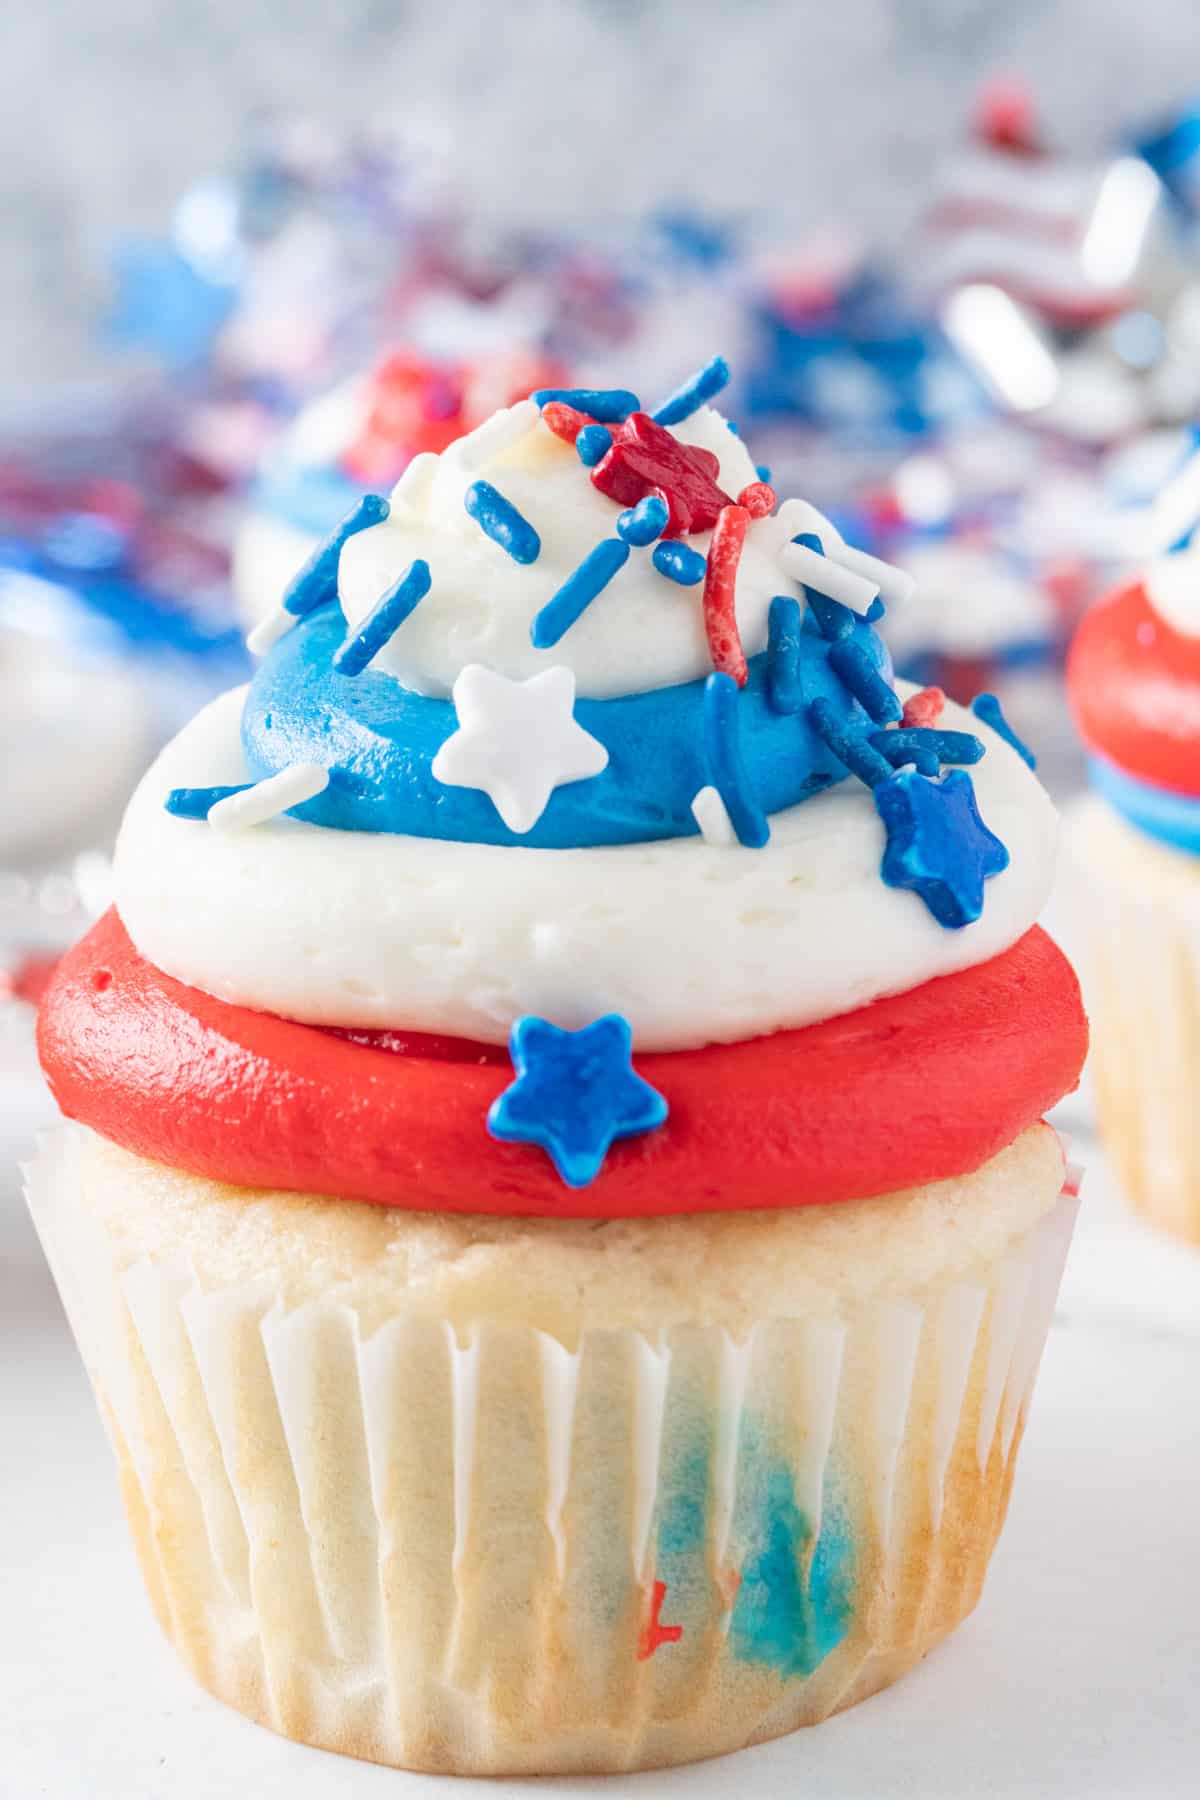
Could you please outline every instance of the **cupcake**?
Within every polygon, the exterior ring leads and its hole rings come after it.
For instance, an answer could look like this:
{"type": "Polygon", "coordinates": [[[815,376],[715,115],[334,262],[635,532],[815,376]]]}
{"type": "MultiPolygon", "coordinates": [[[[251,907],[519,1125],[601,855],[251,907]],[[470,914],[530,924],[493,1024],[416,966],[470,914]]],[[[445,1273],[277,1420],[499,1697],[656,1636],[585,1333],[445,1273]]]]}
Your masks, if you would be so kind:
{"type": "Polygon", "coordinates": [[[561,379],[563,371],[553,360],[531,352],[492,353],[457,359],[435,359],[411,349],[396,349],[364,371],[307,404],[263,463],[234,545],[233,584],[241,616],[250,627],[262,619],[299,566],[324,540],[363,494],[389,489],[415,455],[437,453],[500,407],[524,397],[540,384],[561,379]]]}
{"type": "Polygon", "coordinates": [[[288,589],[263,635],[274,640],[251,685],[212,704],[165,751],[131,803],[116,856],[116,907],[63,964],[41,1011],[41,1055],[68,1123],[30,1170],[29,1199],[110,1431],[141,1570],[163,1630],[207,1689],[287,1737],[410,1769],[479,1774],[636,1770],[715,1755],[817,1722],[899,1678],[972,1610],[1000,1528],[1077,1201],[1046,1111],[1078,1078],[1087,1034],[1073,972],[1034,922],[1050,887],[1056,817],[1006,728],[895,682],[875,625],[904,577],[852,548],[804,501],[778,503],[712,401],[727,374],[719,358],[649,413],[629,391],[542,391],[408,469],[389,499],[364,501],[288,589]]]}
{"type": "Polygon", "coordinates": [[[1200,927],[1200,559],[1195,548],[1183,548],[1152,563],[1144,577],[1123,587],[1089,613],[1078,631],[1067,666],[1071,707],[1087,751],[1090,795],[1073,810],[1069,823],[1067,868],[1074,895],[1074,927],[1096,1027],[1092,1065],[1101,1126],[1124,1188],[1135,1207],[1151,1222],[1200,1244],[1200,1143],[1196,1139],[1194,1093],[1197,1007],[1196,949],[1200,927]]]}

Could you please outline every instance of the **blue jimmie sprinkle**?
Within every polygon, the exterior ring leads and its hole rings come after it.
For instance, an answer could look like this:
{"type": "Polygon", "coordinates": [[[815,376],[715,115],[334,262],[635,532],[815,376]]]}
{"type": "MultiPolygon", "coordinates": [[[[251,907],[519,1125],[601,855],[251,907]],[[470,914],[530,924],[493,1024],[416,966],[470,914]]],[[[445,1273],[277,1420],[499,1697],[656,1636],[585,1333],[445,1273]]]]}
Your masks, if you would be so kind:
{"type": "Polygon", "coordinates": [[[509,1047],[517,1079],[495,1100],[487,1116],[488,1131],[503,1141],[538,1144],[549,1153],[564,1184],[576,1188],[588,1185],[599,1173],[611,1144],[618,1138],[661,1128],[668,1116],[668,1102],[632,1068],[630,1025],[620,1014],[609,1014],[576,1031],[563,1030],[537,1017],[521,1017],[513,1026],[509,1047]]]}
{"type": "Polygon", "coordinates": [[[1032,771],[1038,766],[1036,756],[1022,741],[1005,718],[998,697],[990,693],[981,693],[972,701],[971,711],[1001,737],[1018,753],[1032,771]]]}
{"type": "Polygon", "coordinates": [[[344,676],[356,676],[362,672],[415,609],[431,587],[431,576],[428,562],[419,558],[410,563],[395,584],[385,592],[354,635],[347,638],[332,660],[332,669],[344,676]]]}
{"type": "Polygon", "coordinates": [[[619,538],[604,540],[594,548],[538,613],[531,627],[531,641],[535,648],[546,649],[558,642],[624,565],[630,555],[629,546],[619,538]]]}
{"type": "Polygon", "coordinates": [[[165,810],[171,815],[186,819],[205,820],[213,807],[219,802],[248,790],[255,783],[246,783],[230,786],[217,786],[186,788],[178,788],[170,791],[165,802],[165,810]]]}
{"type": "Polygon", "coordinates": [[[871,744],[866,737],[843,723],[826,699],[818,699],[809,706],[808,717],[814,731],[842,763],[865,784],[873,788],[893,777],[892,766],[871,744]]]}
{"type": "Polygon", "coordinates": [[[524,565],[533,563],[540,554],[541,545],[538,533],[519,511],[488,482],[479,480],[469,485],[464,497],[465,510],[478,523],[485,534],[495,542],[517,563],[524,565]]]}
{"type": "Polygon", "coordinates": [[[332,534],[315,550],[289,585],[283,596],[282,608],[291,614],[300,618],[336,597],[338,566],[341,551],[350,537],[387,519],[391,510],[388,499],[369,493],[362,498],[332,534]]]}
{"type": "Polygon", "coordinates": [[[672,426],[686,419],[728,384],[730,377],[729,367],[724,358],[718,355],[667,397],[652,415],[655,422],[663,426],[672,426]]]}
{"type": "Polygon", "coordinates": [[[730,675],[716,671],[705,682],[704,707],[705,748],[710,778],[721,798],[740,843],[746,847],[761,848],[768,844],[770,833],[767,818],[753,796],[741,752],[738,728],[738,686],[730,675]]]}
{"type": "Polygon", "coordinates": [[[669,509],[664,500],[657,494],[646,495],[634,508],[622,511],[617,520],[616,527],[619,536],[629,545],[635,547],[646,547],[661,536],[669,520],[669,509]]]}
{"type": "Polygon", "coordinates": [[[629,415],[640,409],[640,401],[637,395],[627,390],[554,389],[549,388],[535,391],[531,397],[540,408],[551,402],[559,402],[568,405],[598,421],[613,423],[623,422],[629,415]]]}
{"type": "Polygon", "coordinates": [[[921,773],[937,776],[943,764],[971,765],[980,761],[984,753],[984,746],[974,734],[920,727],[874,732],[869,742],[897,768],[911,761],[921,773]]]}
{"type": "Polygon", "coordinates": [[[767,676],[770,703],[774,711],[781,714],[793,714],[799,711],[803,703],[803,692],[800,677],[800,663],[802,612],[798,601],[790,596],[775,596],[771,602],[768,615],[767,676]]]}
{"type": "Polygon", "coordinates": [[[1009,850],[980,819],[971,777],[957,768],[939,782],[911,769],[893,773],[874,788],[875,805],[888,834],[881,872],[885,884],[917,893],[935,919],[946,929],[959,929],[979,918],[983,909],[984,883],[1009,865],[1009,850]]]}
{"type": "Polygon", "coordinates": [[[861,643],[847,636],[832,644],[828,656],[830,667],[876,723],[885,724],[900,719],[903,709],[900,700],[882,675],[861,643]]]}
{"type": "Polygon", "coordinates": [[[597,423],[583,427],[578,433],[575,442],[575,447],[581,462],[587,467],[592,467],[598,464],[612,446],[613,440],[612,433],[602,424],[597,423]]]}
{"type": "Polygon", "coordinates": [[[691,547],[674,540],[657,543],[652,556],[653,565],[660,574],[681,585],[692,586],[704,580],[707,568],[706,559],[691,547]]]}
{"type": "Polygon", "coordinates": [[[756,474],[758,479],[764,483],[770,483],[771,477],[771,470],[769,465],[761,464],[756,466],[756,474]]]}

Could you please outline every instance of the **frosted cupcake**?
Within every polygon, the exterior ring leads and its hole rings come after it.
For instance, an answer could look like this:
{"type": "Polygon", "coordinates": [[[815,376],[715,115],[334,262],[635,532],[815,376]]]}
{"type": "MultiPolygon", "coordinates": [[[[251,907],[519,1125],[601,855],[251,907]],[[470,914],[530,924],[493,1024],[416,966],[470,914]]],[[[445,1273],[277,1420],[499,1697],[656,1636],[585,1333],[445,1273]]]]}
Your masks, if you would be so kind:
{"type": "Polygon", "coordinates": [[[542,383],[562,378],[562,370],[551,358],[521,351],[439,360],[410,349],[397,349],[308,404],[264,460],[234,544],[233,580],[240,616],[251,626],[269,611],[293,574],[365,493],[388,490],[416,454],[440,451],[496,410],[524,397],[542,383]]]}
{"type": "Polygon", "coordinates": [[[1054,811],[1004,730],[893,682],[874,624],[904,579],[851,548],[803,501],[777,502],[711,401],[726,375],[719,359],[650,414],[627,392],[542,392],[408,469],[388,501],[364,502],[290,588],[261,636],[275,640],[252,684],[209,707],[165,752],[131,804],[117,854],[117,907],[69,957],[42,1011],[41,1052],[69,1125],[32,1169],[29,1196],[114,1442],[133,1536],[163,1629],[210,1691],[290,1737],[408,1768],[476,1773],[630,1770],[718,1754],[816,1722],[898,1678],[972,1610],[998,1533],[1077,1201],[1044,1111],[1077,1081],[1086,1031],[1072,971],[1034,922],[1051,882],[1054,811]]]}
{"type": "Polygon", "coordinates": [[[1089,755],[1090,798],[1074,810],[1070,823],[1068,864],[1075,892],[1074,923],[1096,1026],[1093,1065],[1101,1124],[1125,1189],[1138,1210],[1166,1229],[1200,1244],[1200,1154],[1195,1101],[1200,920],[1200,548],[1193,545],[1158,559],[1143,578],[1119,590],[1084,619],[1068,661],[1068,684],[1072,710],[1089,755]]]}

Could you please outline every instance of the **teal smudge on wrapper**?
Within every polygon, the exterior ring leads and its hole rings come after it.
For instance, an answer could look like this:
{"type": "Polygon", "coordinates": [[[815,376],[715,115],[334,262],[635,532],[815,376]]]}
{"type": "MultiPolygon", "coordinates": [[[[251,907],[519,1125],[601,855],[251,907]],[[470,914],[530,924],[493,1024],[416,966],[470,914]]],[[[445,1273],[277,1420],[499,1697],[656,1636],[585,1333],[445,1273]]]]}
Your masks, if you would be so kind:
{"type": "Polygon", "coordinates": [[[797,1503],[791,1469],[785,1461],[771,1457],[762,1470],[752,1510],[745,1521],[741,1579],[730,1628],[730,1648],[739,1661],[768,1665],[787,1677],[809,1677],[848,1634],[853,1616],[855,1550],[846,1515],[827,1483],[820,1534],[814,1547],[812,1524],[797,1503]]]}
{"type": "Polygon", "coordinates": [[[660,1564],[665,1565],[675,1561],[703,1555],[706,1541],[711,1449],[707,1435],[703,1435],[685,1449],[672,1471],[660,1512],[657,1537],[660,1564]]]}

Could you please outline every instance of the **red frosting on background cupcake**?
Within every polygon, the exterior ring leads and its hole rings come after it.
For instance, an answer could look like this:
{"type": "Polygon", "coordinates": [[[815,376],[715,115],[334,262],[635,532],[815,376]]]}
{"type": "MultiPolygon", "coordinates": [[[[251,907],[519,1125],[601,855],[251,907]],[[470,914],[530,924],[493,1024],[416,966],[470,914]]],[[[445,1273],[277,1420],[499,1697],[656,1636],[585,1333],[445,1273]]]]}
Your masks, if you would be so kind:
{"type": "Polygon", "coordinates": [[[1118,591],[1087,614],[1077,633],[1067,665],[1068,692],[1076,722],[1087,747],[1117,765],[1123,772],[1163,788],[1200,796],[1200,640],[1179,634],[1155,611],[1140,581],[1118,591]]]}
{"type": "Polygon", "coordinates": [[[637,1069],[670,1103],[664,1128],[614,1145],[596,1182],[578,1191],[565,1186],[540,1148],[493,1140],[486,1128],[487,1110],[513,1074],[506,1049],[411,1033],[328,1031],[228,1005],[172,980],[137,954],[116,914],[110,912],[64,960],[43,1002],[39,1032],[43,1064],[62,1111],[137,1154],[193,1173],[243,1186],[313,1192],[423,1210],[588,1218],[801,1206],[864,1197],[971,1172],[1001,1150],[1077,1083],[1088,1037],[1076,978],[1062,954],[1038,927],[999,957],[840,1017],[736,1044],[635,1057],[637,1069]]]}

